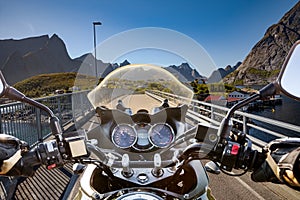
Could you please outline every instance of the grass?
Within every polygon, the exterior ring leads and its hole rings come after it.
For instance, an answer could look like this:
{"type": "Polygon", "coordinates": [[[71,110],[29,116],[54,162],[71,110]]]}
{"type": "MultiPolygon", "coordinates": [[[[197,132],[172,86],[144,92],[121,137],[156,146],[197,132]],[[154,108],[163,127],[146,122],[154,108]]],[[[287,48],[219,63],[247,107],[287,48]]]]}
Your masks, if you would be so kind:
{"type": "Polygon", "coordinates": [[[36,98],[37,97],[48,96],[52,94],[57,90],[62,90],[65,92],[69,92],[72,87],[74,86],[75,78],[76,80],[76,85],[81,89],[88,89],[90,86],[95,85],[95,78],[83,75],[81,75],[77,77],[77,73],[73,72],[70,72],[66,73],[62,73],[44,74],[35,76],[24,80],[15,84],[14,87],[23,93],[27,96],[32,98],[32,97],[36,98]]]}

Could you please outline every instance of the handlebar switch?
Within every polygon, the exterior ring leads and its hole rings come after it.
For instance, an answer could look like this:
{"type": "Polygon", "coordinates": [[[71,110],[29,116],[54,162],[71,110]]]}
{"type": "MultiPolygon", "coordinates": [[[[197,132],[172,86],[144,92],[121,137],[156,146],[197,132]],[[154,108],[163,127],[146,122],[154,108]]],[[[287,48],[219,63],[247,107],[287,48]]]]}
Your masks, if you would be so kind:
{"type": "Polygon", "coordinates": [[[228,142],[223,151],[222,157],[221,160],[221,167],[226,170],[229,171],[231,171],[233,167],[234,167],[236,162],[238,158],[240,148],[240,144],[235,142],[229,141],[228,142]]]}
{"type": "Polygon", "coordinates": [[[42,164],[46,165],[48,169],[52,169],[59,166],[63,165],[63,161],[59,150],[57,142],[55,140],[51,140],[46,142],[38,144],[37,149],[37,153],[38,157],[42,164]]]}

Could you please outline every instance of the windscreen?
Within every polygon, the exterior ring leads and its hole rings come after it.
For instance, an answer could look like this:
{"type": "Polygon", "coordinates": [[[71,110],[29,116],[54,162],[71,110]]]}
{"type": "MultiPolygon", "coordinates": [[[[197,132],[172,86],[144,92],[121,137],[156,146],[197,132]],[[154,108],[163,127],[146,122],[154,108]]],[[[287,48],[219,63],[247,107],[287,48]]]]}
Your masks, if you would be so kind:
{"type": "Polygon", "coordinates": [[[162,67],[146,64],[136,64],[134,65],[127,65],[113,71],[94,89],[88,94],[88,98],[94,107],[94,108],[102,106],[112,109],[116,108],[117,103],[121,100],[123,104],[132,109],[134,114],[140,109],[145,109],[149,111],[156,106],[159,106],[160,102],[156,100],[152,101],[148,100],[145,95],[151,96],[153,93],[158,92],[163,95],[167,94],[171,97],[181,96],[181,100],[176,102],[176,104],[189,104],[193,96],[193,91],[181,82],[172,74],[163,68],[162,67]]]}

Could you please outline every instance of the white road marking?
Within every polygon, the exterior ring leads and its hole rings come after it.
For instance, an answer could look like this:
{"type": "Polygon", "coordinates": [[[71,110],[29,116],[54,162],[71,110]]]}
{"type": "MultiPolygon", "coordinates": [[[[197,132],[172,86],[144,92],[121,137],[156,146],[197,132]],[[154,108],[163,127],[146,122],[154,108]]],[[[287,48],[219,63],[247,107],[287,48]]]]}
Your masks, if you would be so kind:
{"type": "Polygon", "coordinates": [[[236,179],[237,180],[247,189],[255,196],[258,198],[256,199],[263,200],[264,200],[264,198],[250,187],[250,186],[238,177],[235,177],[236,179]]]}
{"type": "Polygon", "coordinates": [[[88,131],[92,130],[92,126],[94,125],[95,121],[94,119],[92,122],[91,121],[88,129],[88,131]]]}

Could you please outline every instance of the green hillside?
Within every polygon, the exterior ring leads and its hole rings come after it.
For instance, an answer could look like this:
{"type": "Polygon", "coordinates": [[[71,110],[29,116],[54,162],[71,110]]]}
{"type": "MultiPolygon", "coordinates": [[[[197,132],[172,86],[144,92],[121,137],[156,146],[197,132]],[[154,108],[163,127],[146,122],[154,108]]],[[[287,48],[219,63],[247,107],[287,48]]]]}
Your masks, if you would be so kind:
{"type": "MultiPolygon", "coordinates": [[[[74,72],[71,72],[67,73],[62,73],[44,74],[32,77],[24,80],[15,84],[14,87],[29,97],[38,97],[47,96],[52,94],[57,90],[64,90],[62,91],[67,92],[74,86],[74,82],[77,75],[78,74],[74,72]]],[[[95,79],[94,78],[83,75],[81,75],[81,81],[77,81],[78,79],[76,81],[76,85],[81,89],[88,89],[89,85],[93,85],[90,83],[95,83],[95,79]]]]}

